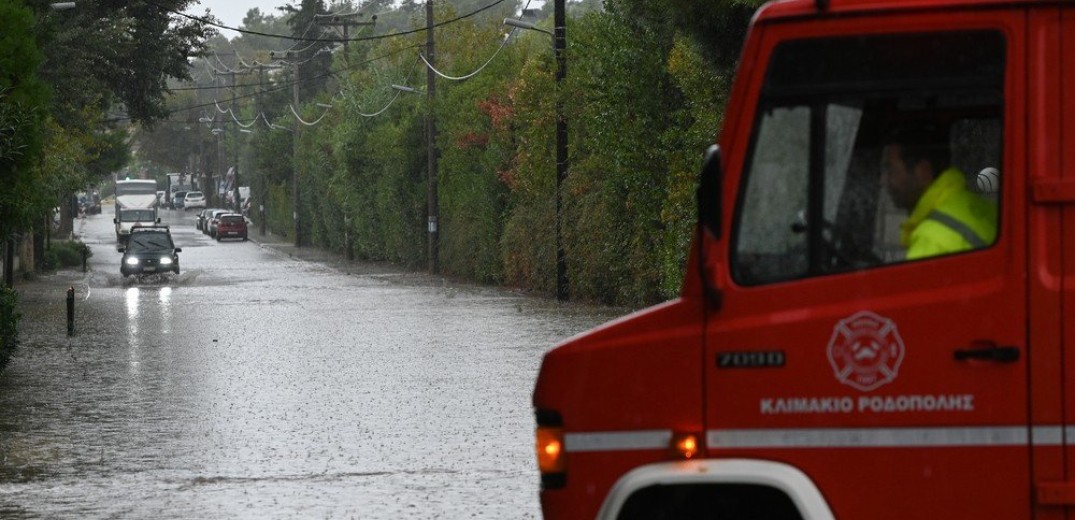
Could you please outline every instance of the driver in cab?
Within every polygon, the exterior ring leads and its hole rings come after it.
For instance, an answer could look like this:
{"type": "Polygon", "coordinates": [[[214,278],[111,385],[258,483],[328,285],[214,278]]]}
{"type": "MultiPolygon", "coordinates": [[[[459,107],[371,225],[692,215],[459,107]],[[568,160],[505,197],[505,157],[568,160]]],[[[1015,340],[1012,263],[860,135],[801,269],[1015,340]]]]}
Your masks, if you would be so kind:
{"type": "Polygon", "coordinates": [[[912,260],[982,248],[992,244],[997,235],[997,209],[995,205],[968,190],[964,173],[950,164],[950,149],[947,135],[931,125],[925,124],[900,128],[890,133],[882,143],[881,181],[896,206],[907,211],[909,216],[900,226],[900,243],[907,250],[906,259],[912,260]]]}

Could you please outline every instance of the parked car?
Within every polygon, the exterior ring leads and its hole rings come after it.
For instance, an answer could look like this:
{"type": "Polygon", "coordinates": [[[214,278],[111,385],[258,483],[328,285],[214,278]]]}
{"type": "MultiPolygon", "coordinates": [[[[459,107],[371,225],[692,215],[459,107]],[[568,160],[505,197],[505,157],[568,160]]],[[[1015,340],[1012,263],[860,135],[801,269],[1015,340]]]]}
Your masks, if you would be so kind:
{"type": "Polygon", "coordinates": [[[137,225],[131,228],[129,240],[125,246],[121,245],[116,249],[123,254],[120,267],[120,272],[125,278],[133,274],[154,274],[171,272],[178,275],[180,270],[178,253],[182,250],[175,246],[168,226],[145,226],[137,225]]]}
{"type": "Polygon", "coordinates": [[[226,213],[218,216],[218,222],[215,233],[215,237],[218,242],[225,238],[240,238],[245,242],[248,238],[248,227],[245,219],[242,215],[233,213],[226,213]]]}
{"type": "Polygon", "coordinates": [[[197,214],[195,218],[196,222],[196,229],[200,230],[207,234],[208,232],[208,222],[214,211],[224,211],[220,208],[205,208],[197,214]]]}
{"type": "Polygon", "coordinates": [[[216,229],[220,215],[231,213],[231,211],[224,209],[217,209],[207,215],[207,220],[203,225],[203,232],[215,238],[216,229]]]}
{"type": "Polygon", "coordinates": [[[197,208],[205,208],[206,204],[205,197],[203,193],[199,191],[187,191],[184,197],[183,208],[186,210],[197,208]]]}
{"type": "Polygon", "coordinates": [[[172,209],[180,209],[184,208],[184,199],[187,192],[185,191],[178,191],[174,193],[172,200],[172,209]]]}

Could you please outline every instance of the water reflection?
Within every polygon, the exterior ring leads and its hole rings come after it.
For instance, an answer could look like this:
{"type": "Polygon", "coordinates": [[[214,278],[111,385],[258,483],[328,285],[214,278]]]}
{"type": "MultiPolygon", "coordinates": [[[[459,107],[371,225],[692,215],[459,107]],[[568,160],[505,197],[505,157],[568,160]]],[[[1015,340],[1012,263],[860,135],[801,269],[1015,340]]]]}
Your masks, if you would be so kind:
{"type": "Polygon", "coordinates": [[[161,335],[165,335],[171,333],[172,327],[172,287],[165,286],[160,288],[158,299],[160,316],[161,319],[160,328],[161,335]]]}
{"type": "Polygon", "coordinates": [[[127,312],[128,332],[132,341],[136,335],[139,321],[139,289],[135,287],[130,287],[125,292],[125,296],[127,312]]]}
{"type": "MultiPolygon", "coordinates": [[[[540,515],[532,450],[533,418],[529,400],[541,355],[554,343],[612,317],[592,310],[410,275],[349,275],[269,253],[253,244],[217,244],[178,225],[173,230],[191,253],[184,258],[188,271],[208,273],[197,279],[138,279],[118,287],[102,277],[77,315],[88,324],[73,338],[55,334],[55,299],[25,300],[26,324],[18,357],[0,377],[0,520],[31,520],[58,518],[250,519],[299,518],[536,518],[540,515]]],[[[110,241],[111,226],[102,219],[99,242],[110,241]]],[[[99,269],[114,271],[111,260],[99,269]]],[[[50,286],[42,293],[64,293],[50,286]]]]}

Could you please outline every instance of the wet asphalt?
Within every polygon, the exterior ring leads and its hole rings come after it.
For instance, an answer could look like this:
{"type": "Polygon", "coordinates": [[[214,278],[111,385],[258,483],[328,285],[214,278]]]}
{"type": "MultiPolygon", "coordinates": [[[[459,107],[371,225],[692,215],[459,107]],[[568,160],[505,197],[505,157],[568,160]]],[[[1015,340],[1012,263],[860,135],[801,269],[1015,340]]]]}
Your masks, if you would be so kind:
{"type": "Polygon", "coordinates": [[[124,278],[120,274],[109,205],[102,214],[76,221],[76,232],[93,250],[88,272],[69,270],[18,282],[23,318],[20,349],[0,379],[0,519],[106,518],[169,519],[207,518],[508,519],[541,517],[537,497],[539,478],[534,464],[531,392],[542,354],[557,342],[625,312],[621,309],[558,303],[508,290],[465,284],[388,265],[348,262],[333,253],[307,248],[296,249],[279,237],[261,236],[251,227],[251,241],[216,242],[193,227],[194,212],[163,211],[180,252],[181,274],[124,278]],[[75,336],[66,335],[66,289],[75,288],[75,336]]]}

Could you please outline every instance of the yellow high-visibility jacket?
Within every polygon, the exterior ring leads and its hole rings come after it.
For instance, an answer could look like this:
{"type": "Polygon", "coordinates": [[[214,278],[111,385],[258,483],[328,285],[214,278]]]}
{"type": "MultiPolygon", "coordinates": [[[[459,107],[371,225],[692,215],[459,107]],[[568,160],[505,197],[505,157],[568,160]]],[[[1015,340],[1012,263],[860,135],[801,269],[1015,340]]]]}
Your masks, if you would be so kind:
{"type": "Polygon", "coordinates": [[[951,166],[934,180],[919,200],[909,217],[901,226],[901,243],[907,250],[907,259],[911,260],[986,247],[995,241],[997,232],[997,209],[994,204],[967,190],[964,173],[951,166]]]}

